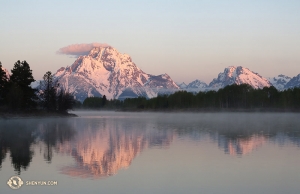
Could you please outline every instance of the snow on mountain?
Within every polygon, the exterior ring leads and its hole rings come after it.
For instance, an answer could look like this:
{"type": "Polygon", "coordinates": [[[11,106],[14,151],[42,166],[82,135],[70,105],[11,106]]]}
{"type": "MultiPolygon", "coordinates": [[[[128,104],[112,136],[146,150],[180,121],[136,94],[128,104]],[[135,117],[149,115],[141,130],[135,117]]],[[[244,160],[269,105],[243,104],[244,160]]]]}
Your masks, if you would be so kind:
{"type": "Polygon", "coordinates": [[[209,86],[206,83],[197,79],[193,81],[187,85],[186,90],[188,91],[197,92],[207,90],[205,89],[209,86]]]}
{"type": "Polygon", "coordinates": [[[292,78],[281,74],[276,77],[268,78],[268,79],[273,86],[278,90],[280,90],[280,91],[284,89],[286,85],[291,79],[292,78]]]}
{"type": "Polygon", "coordinates": [[[186,86],[185,82],[181,82],[183,83],[176,83],[179,87],[181,89],[186,89],[187,88],[187,84],[186,86]]]}
{"type": "Polygon", "coordinates": [[[225,69],[223,73],[219,73],[218,78],[213,79],[213,81],[209,84],[208,89],[215,90],[217,90],[224,87],[228,85],[236,84],[240,85],[245,83],[250,85],[254,88],[258,88],[269,87],[272,85],[266,78],[264,78],[257,73],[255,73],[246,68],[239,66],[230,66],[226,68],[225,69]]]}
{"type": "Polygon", "coordinates": [[[287,83],[286,84],[284,88],[285,89],[293,88],[296,87],[300,87],[300,74],[298,74],[298,75],[290,79],[291,80],[287,83]]]}
{"type": "Polygon", "coordinates": [[[130,97],[144,96],[148,98],[155,97],[160,91],[169,90],[175,90],[179,88],[173,80],[166,74],[155,76],[144,72],[139,68],[138,68],[129,55],[120,53],[113,47],[108,46],[106,47],[96,47],[92,49],[88,55],[78,57],[78,59],[70,66],[65,68],[63,67],[58,70],[54,75],[62,87],[75,95],[76,99],[82,101],[87,97],[94,96],[98,96],[100,97],[104,95],[109,99],[125,98],[130,97]]]}
{"type": "Polygon", "coordinates": [[[208,85],[204,82],[197,79],[195,80],[188,84],[188,85],[183,82],[181,83],[177,83],[177,84],[181,90],[185,90],[189,92],[197,92],[206,90],[207,86],[208,85]]]}

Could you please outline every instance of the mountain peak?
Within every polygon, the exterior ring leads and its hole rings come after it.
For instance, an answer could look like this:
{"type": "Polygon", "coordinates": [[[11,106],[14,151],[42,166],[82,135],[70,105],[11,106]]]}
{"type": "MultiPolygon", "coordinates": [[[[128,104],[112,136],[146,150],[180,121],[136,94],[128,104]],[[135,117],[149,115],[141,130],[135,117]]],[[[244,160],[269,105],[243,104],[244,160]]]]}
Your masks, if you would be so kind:
{"type": "Polygon", "coordinates": [[[83,101],[86,97],[93,96],[101,96],[105,95],[109,99],[119,98],[125,92],[127,98],[129,93],[134,97],[139,96],[144,96],[150,98],[156,96],[160,90],[177,89],[178,87],[173,81],[167,73],[157,76],[145,73],[139,68],[138,68],[129,55],[120,53],[114,48],[110,46],[105,46],[103,47],[95,47],[86,55],[78,57],[72,65],[65,68],[61,68],[56,72],[55,76],[64,88],[70,92],[73,92],[77,99],[83,101]]]}
{"type": "Polygon", "coordinates": [[[198,79],[197,79],[193,81],[187,85],[186,89],[187,91],[196,92],[203,91],[207,88],[207,84],[204,82],[198,79]]]}
{"type": "Polygon", "coordinates": [[[187,88],[187,84],[184,83],[186,82],[178,83],[180,82],[176,83],[179,87],[181,89],[186,89],[187,88]]]}
{"type": "Polygon", "coordinates": [[[215,78],[209,85],[210,88],[218,89],[224,87],[228,85],[236,84],[240,85],[245,83],[250,85],[254,88],[258,88],[269,87],[271,86],[271,83],[266,79],[261,76],[261,75],[241,66],[230,66],[226,68],[225,68],[223,73],[219,73],[218,78],[215,78]]]}
{"type": "Polygon", "coordinates": [[[284,87],[284,89],[287,89],[296,87],[300,87],[300,74],[298,74],[298,75],[292,78],[288,81],[284,87]]]}
{"type": "Polygon", "coordinates": [[[282,74],[281,74],[276,77],[268,78],[268,79],[273,86],[278,90],[284,90],[284,89],[287,84],[292,78],[289,77],[282,74]]]}

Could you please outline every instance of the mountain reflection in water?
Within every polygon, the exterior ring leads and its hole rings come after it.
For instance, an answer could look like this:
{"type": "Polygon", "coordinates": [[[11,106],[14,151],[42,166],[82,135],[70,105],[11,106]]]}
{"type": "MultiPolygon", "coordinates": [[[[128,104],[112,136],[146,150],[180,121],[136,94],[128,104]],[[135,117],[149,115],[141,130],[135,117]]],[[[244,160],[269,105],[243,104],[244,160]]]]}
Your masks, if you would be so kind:
{"type": "Polygon", "coordinates": [[[147,130],[147,127],[145,123],[138,123],[132,124],[123,119],[117,120],[104,119],[103,122],[98,122],[94,125],[88,125],[94,122],[89,119],[88,120],[78,121],[85,126],[89,126],[82,130],[78,131],[78,134],[74,141],[69,142],[58,147],[59,152],[71,154],[76,161],[75,165],[62,168],[62,173],[74,176],[99,178],[109,176],[116,174],[119,169],[128,168],[134,158],[142,151],[146,148],[154,146],[168,146],[173,139],[173,134],[171,130],[163,131],[147,130]]]}
{"type": "Polygon", "coordinates": [[[240,157],[253,151],[258,149],[268,142],[273,142],[281,146],[289,144],[300,147],[300,122],[297,118],[299,114],[285,114],[247,113],[243,114],[239,113],[229,113],[225,114],[215,113],[180,114],[172,113],[167,114],[153,113],[113,113],[99,112],[99,116],[95,115],[91,117],[84,115],[78,118],[58,119],[22,119],[0,120],[0,168],[5,158],[9,156],[12,166],[19,175],[24,170],[28,170],[31,162],[35,155],[33,148],[42,145],[43,149],[43,155],[46,162],[50,163],[53,159],[53,152],[62,153],[74,157],[75,163],[63,167],[59,170],[64,174],[83,178],[87,177],[98,178],[106,177],[116,174],[120,169],[129,167],[135,157],[144,150],[150,148],[154,147],[162,149],[167,149],[175,139],[187,138],[191,141],[200,141],[208,139],[215,144],[227,154],[240,157]],[[119,115],[127,115],[124,117],[119,115]]]}

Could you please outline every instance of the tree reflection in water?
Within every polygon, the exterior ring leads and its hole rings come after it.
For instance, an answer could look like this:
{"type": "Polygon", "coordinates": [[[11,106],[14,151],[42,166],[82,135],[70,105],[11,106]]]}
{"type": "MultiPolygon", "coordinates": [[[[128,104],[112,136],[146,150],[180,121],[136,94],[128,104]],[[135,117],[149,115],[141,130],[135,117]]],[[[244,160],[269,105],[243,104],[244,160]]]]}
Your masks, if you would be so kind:
{"type": "Polygon", "coordinates": [[[0,121],[0,147],[1,153],[0,167],[2,167],[2,162],[6,157],[8,152],[10,155],[10,159],[13,166],[16,172],[20,174],[22,170],[27,170],[34,155],[34,144],[36,144],[40,141],[44,142],[46,148],[44,151],[44,157],[46,161],[51,162],[53,156],[52,153],[52,148],[55,147],[58,142],[62,143],[67,140],[70,140],[74,135],[74,131],[67,122],[61,121],[50,120],[32,119],[18,119],[14,120],[0,121]]]}
{"type": "Polygon", "coordinates": [[[16,172],[20,174],[22,169],[25,170],[28,168],[34,154],[33,150],[32,150],[31,146],[34,142],[35,138],[33,134],[33,130],[32,126],[29,127],[26,122],[1,122],[0,127],[1,125],[0,132],[0,141],[1,151],[1,163],[6,156],[9,151],[11,162],[16,172]]]}
{"type": "Polygon", "coordinates": [[[44,155],[44,159],[49,163],[51,163],[53,155],[53,151],[57,146],[57,144],[62,144],[66,141],[69,141],[74,137],[75,131],[68,123],[62,120],[60,120],[56,122],[50,121],[44,122],[39,125],[38,132],[40,140],[45,143],[44,155]]]}

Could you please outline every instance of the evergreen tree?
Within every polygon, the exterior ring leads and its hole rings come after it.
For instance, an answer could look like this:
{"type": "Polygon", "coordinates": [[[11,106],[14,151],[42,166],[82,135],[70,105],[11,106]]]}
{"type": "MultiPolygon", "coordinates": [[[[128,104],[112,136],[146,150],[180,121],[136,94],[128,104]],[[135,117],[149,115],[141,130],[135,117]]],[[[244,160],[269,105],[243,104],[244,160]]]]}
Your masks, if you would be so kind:
{"type": "Polygon", "coordinates": [[[60,91],[57,97],[57,103],[58,111],[64,113],[65,113],[70,109],[72,109],[74,104],[75,104],[75,100],[73,95],[68,92],[66,92],[62,89],[60,89],[60,91]]]}
{"type": "Polygon", "coordinates": [[[88,97],[84,100],[83,105],[86,108],[101,108],[102,104],[103,104],[102,102],[102,98],[98,97],[88,97]]]}
{"type": "MultiPolygon", "coordinates": [[[[21,107],[18,108],[21,108],[26,109],[33,108],[35,104],[34,100],[36,99],[35,90],[31,88],[30,84],[35,81],[32,75],[32,71],[30,68],[29,64],[25,61],[19,62],[21,61],[17,61],[14,65],[14,67],[11,71],[12,75],[10,77],[10,85],[15,87],[15,89],[18,88],[17,90],[21,91],[22,95],[22,100],[20,104],[21,107]]],[[[10,96],[15,95],[16,95],[13,88],[11,88],[10,92],[10,96]]],[[[9,98],[10,104],[15,103],[11,100],[14,100],[9,98]]]]}
{"type": "Polygon", "coordinates": [[[104,107],[106,103],[107,99],[105,95],[103,95],[102,100],[102,107],[104,107]]]}
{"type": "Polygon", "coordinates": [[[49,71],[45,73],[43,77],[44,81],[42,85],[43,85],[42,88],[43,88],[42,91],[43,92],[41,96],[42,98],[42,103],[44,108],[48,111],[55,111],[56,109],[56,96],[58,84],[54,82],[52,73],[49,71]]]}
{"type": "Polygon", "coordinates": [[[6,73],[2,68],[2,64],[0,61],[0,106],[3,103],[5,96],[7,88],[8,80],[7,75],[6,77],[6,73]]]}

